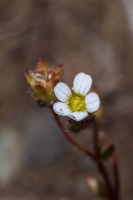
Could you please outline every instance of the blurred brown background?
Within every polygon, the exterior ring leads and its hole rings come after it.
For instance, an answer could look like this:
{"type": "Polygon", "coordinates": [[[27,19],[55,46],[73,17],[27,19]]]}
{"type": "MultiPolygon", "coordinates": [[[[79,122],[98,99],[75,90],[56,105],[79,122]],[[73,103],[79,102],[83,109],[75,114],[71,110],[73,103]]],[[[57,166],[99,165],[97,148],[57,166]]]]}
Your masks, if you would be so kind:
{"type": "Polygon", "coordinates": [[[0,89],[0,196],[1,200],[39,200],[43,199],[56,200],[81,200],[96,199],[86,185],[86,176],[95,174],[96,168],[92,161],[74,149],[65,139],[61,134],[56,126],[48,109],[39,108],[27,92],[28,88],[24,75],[24,71],[30,69],[34,69],[39,59],[44,57],[51,64],[56,65],[62,63],[64,64],[64,78],[70,86],[74,76],[79,72],[83,71],[91,75],[99,90],[105,117],[104,123],[102,129],[113,140],[116,145],[119,160],[122,190],[122,200],[133,200],[133,161],[132,157],[133,145],[133,88],[133,44],[132,40],[133,34],[133,13],[132,15],[133,4],[133,0],[43,0],[0,0],[0,89]]]}

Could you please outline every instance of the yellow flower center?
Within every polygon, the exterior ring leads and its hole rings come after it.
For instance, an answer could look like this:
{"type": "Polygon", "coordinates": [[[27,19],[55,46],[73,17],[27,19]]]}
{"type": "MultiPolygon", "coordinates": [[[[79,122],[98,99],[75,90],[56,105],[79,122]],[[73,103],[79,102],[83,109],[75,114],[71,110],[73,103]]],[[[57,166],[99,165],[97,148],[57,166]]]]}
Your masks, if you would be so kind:
{"type": "Polygon", "coordinates": [[[85,97],[79,94],[76,94],[74,91],[72,95],[73,96],[70,96],[67,102],[67,103],[69,107],[72,112],[76,112],[81,111],[82,112],[86,111],[85,98],[85,97]]]}

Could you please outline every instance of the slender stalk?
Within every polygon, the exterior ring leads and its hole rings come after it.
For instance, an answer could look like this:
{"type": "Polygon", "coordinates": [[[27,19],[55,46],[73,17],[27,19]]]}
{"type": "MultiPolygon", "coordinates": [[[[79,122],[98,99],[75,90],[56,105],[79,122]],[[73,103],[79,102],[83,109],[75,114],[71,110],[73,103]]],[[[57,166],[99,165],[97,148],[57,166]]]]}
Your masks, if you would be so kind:
{"type": "Polygon", "coordinates": [[[93,126],[93,135],[94,149],[97,157],[96,162],[99,172],[102,174],[105,184],[107,188],[108,197],[110,200],[114,200],[114,198],[112,198],[113,193],[112,190],[113,190],[112,187],[110,179],[108,175],[108,173],[105,167],[103,162],[101,161],[100,156],[101,154],[98,141],[98,127],[97,122],[95,118],[95,116],[93,116],[92,121],[91,119],[93,126]]]}
{"type": "Polygon", "coordinates": [[[120,184],[119,175],[117,159],[115,151],[114,153],[111,158],[112,158],[112,163],[114,178],[114,188],[112,184],[111,185],[110,176],[109,178],[108,173],[105,167],[103,162],[101,161],[99,156],[101,155],[101,154],[98,141],[98,129],[97,122],[94,116],[93,116],[92,120],[93,128],[93,132],[94,144],[95,152],[97,156],[96,162],[99,170],[103,177],[106,184],[106,185],[108,192],[108,198],[111,200],[120,200],[120,184]]]}
{"type": "Polygon", "coordinates": [[[88,149],[83,146],[76,141],[75,142],[74,138],[72,138],[68,131],[65,130],[63,125],[60,119],[57,114],[56,115],[52,109],[52,112],[54,116],[54,118],[57,123],[57,124],[61,131],[71,144],[75,146],[77,149],[91,157],[94,161],[96,158],[95,154],[88,149]]]}
{"type": "Polygon", "coordinates": [[[55,120],[58,126],[63,134],[71,144],[77,148],[79,150],[87,155],[93,159],[97,166],[99,171],[101,174],[104,180],[107,190],[107,195],[108,200],[120,200],[119,197],[119,177],[117,163],[115,157],[113,157],[113,169],[115,181],[115,187],[112,186],[111,181],[105,166],[102,160],[101,159],[101,154],[98,139],[98,129],[97,122],[94,115],[91,115],[91,117],[90,121],[92,122],[93,126],[93,137],[94,149],[95,153],[91,152],[91,151],[80,144],[70,135],[68,131],[65,130],[64,126],[61,121],[59,116],[55,113],[51,107],[50,107],[53,114],[55,120]]]}
{"type": "Polygon", "coordinates": [[[91,121],[93,125],[93,140],[95,152],[98,158],[100,157],[100,153],[102,153],[100,151],[98,139],[98,127],[97,122],[94,115],[91,115],[92,117],[91,121]]]}
{"type": "MultiPolygon", "coordinates": [[[[114,179],[114,190],[115,196],[116,196],[118,200],[120,199],[120,180],[119,176],[118,163],[117,156],[115,150],[114,151],[111,157],[111,161],[113,173],[114,179]]],[[[108,139],[110,138],[106,138],[105,140],[105,144],[108,146],[112,144],[112,142],[108,139]]]]}
{"type": "Polygon", "coordinates": [[[114,180],[115,192],[117,196],[117,199],[119,200],[120,198],[120,181],[119,177],[118,164],[116,154],[114,153],[112,157],[112,163],[113,167],[112,165],[113,168],[114,180]]]}

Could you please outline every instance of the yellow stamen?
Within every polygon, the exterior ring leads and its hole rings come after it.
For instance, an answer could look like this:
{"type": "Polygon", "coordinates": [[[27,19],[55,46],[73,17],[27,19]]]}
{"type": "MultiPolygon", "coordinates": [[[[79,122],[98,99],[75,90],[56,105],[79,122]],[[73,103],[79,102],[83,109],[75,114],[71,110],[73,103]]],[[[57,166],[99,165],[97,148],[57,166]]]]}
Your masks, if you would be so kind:
{"type": "Polygon", "coordinates": [[[81,111],[82,112],[86,111],[85,98],[85,97],[79,94],[76,94],[74,91],[73,93],[69,98],[67,102],[67,103],[69,107],[72,112],[76,112],[81,111]]]}

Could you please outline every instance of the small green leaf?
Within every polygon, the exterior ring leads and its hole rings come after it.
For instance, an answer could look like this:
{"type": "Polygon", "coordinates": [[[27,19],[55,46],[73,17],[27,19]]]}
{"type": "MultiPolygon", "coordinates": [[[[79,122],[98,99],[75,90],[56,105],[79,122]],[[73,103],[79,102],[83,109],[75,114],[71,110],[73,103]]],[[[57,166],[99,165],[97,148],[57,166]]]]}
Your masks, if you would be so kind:
{"type": "Polygon", "coordinates": [[[105,161],[109,160],[107,159],[110,158],[114,151],[114,144],[113,144],[111,145],[106,149],[104,151],[101,155],[101,159],[105,161]]]}

